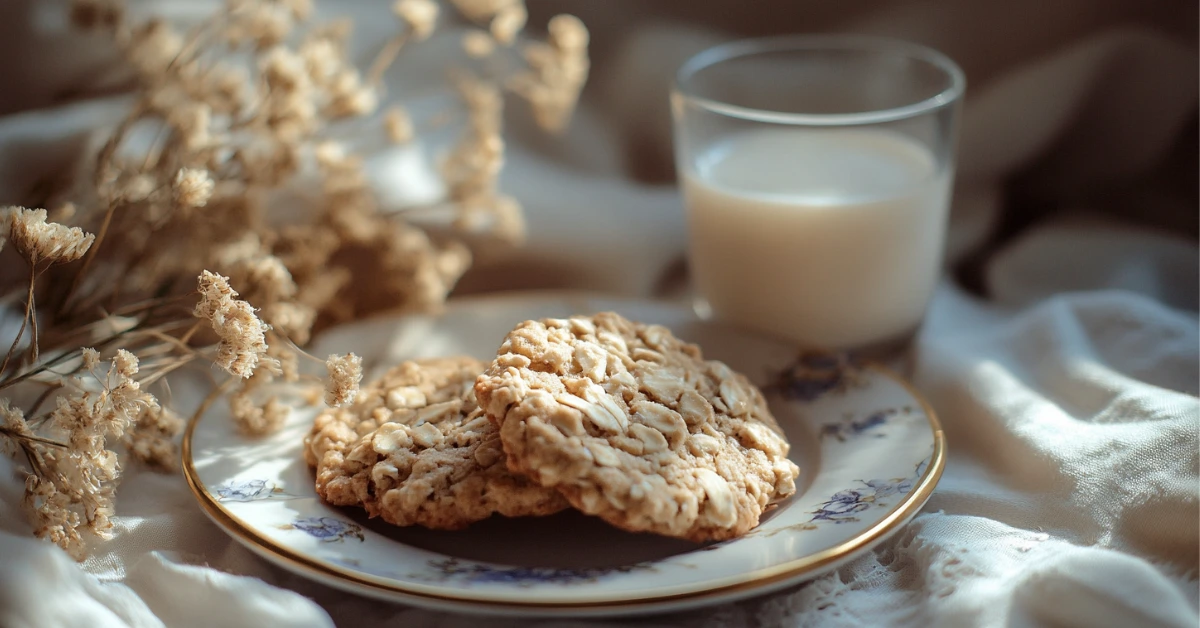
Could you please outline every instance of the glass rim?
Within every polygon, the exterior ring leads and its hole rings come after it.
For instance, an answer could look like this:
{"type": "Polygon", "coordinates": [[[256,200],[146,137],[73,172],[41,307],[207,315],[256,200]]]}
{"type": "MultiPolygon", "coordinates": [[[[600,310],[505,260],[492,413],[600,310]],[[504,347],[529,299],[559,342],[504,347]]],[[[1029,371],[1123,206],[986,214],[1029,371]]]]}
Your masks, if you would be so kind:
{"type": "Polygon", "coordinates": [[[672,88],[673,93],[712,112],[747,120],[774,123],[816,126],[857,125],[894,121],[923,115],[954,104],[960,99],[965,90],[965,74],[950,57],[930,47],[894,38],[848,34],[828,35],[789,35],[742,39],[712,46],[692,56],[680,66],[674,77],[672,88]],[[885,109],[846,113],[807,113],[775,111],[735,105],[703,96],[684,88],[687,81],[704,69],[726,61],[771,52],[821,51],[841,50],[895,54],[923,61],[943,72],[949,78],[949,85],[933,96],[913,103],[885,109]]]}

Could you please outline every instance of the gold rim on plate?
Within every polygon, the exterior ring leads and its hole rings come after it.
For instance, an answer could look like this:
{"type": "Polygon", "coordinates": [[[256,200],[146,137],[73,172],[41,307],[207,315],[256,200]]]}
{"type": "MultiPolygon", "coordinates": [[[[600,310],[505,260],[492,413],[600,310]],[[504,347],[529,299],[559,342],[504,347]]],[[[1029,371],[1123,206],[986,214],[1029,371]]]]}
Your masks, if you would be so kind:
{"type": "Polygon", "coordinates": [[[318,561],[278,544],[254,530],[221,505],[202,484],[194,467],[192,455],[192,438],[204,412],[189,422],[182,440],[182,467],[189,487],[206,514],[241,542],[265,557],[318,577],[339,580],[370,589],[377,597],[401,596],[482,609],[579,612],[612,610],[617,607],[632,612],[662,605],[719,596],[726,597],[752,590],[763,589],[785,581],[800,580],[803,575],[820,570],[878,542],[905,523],[923,507],[941,476],[945,462],[946,449],[944,433],[933,409],[921,394],[905,379],[885,367],[873,364],[869,367],[901,385],[923,408],[933,434],[933,450],[930,461],[916,486],[880,521],[837,546],[775,566],[746,573],[735,583],[692,585],[689,590],[602,601],[535,601],[515,602],[493,597],[477,597],[437,592],[436,588],[375,577],[318,561]]]}

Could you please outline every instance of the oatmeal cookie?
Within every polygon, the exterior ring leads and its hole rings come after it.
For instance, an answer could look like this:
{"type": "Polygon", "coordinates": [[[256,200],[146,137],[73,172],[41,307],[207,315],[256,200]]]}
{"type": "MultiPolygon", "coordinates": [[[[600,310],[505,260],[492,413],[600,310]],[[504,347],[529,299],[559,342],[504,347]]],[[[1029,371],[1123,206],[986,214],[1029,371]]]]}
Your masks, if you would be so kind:
{"type": "Polygon", "coordinates": [[[666,327],[633,323],[612,312],[588,317],[526,321],[505,338],[492,365],[475,382],[477,402],[498,426],[509,468],[561,493],[577,508],[629,531],[648,531],[700,542],[737,537],[756,526],[763,511],[794,492],[799,468],[787,458],[789,446],[758,388],[721,362],[704,360],[699,348],[675,338],[666,327]]]}
{"type": "Polygon", "coordinates": [[[403,363],[363,390],[351,408],[331,410],[319,416],[306,443],[306,456],[316,468],[316,488],[321,497],[333,505],[360,505],[370,513],[398,526],[417,525],[439,529],[458,529],[497,513],[512,517],[550,514],[568,507],[561,495],[508,471],[497,428],[489,422],[475,402],[471,384],[485,365],[471,358],[446,358],[403,363]]]}
{"type": "Polygon", "coordinates": [[[460,356],[407,361],[393,368],[377,379],[363,386],[350,407],[327,409],[318,416],[304,442],[304,456],[309,467],[316,467],[328,450],[339,450],[344,452],[364,435],[374,430],[397,412],[403,413],[430,404],[442,403],[458,397],[465,382],[471,381],[482,371],[484,364],[473,358],[460,356]]]}

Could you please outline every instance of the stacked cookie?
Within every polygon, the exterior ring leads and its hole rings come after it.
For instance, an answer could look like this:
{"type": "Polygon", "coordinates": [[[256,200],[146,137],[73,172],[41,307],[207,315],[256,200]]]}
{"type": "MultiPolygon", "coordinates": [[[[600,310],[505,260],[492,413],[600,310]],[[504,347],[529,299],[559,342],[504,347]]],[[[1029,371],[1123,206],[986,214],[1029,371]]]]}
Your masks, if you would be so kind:
{"type": "Polygon", "coordinates": [[[699,542],[737,537],[757,525],[762,512],[793,493],[799,470],[787,457],[789,446],[758,388],[720,362],[703,360],[700,348],[677,339],[665,327],[637,324],[611,312],[592,316],[524,322],[506,336],[490,366],[465,357],[404,363],[364,390],[352,408],[330,410],[318,417],[306,441],[305,456],[317,470],[316,491],[334,505],[358,505],[392,523],[454,529],[495,514],[514,516],[549,514],[570,506],[627,530],[652,532],[699,542]]]}

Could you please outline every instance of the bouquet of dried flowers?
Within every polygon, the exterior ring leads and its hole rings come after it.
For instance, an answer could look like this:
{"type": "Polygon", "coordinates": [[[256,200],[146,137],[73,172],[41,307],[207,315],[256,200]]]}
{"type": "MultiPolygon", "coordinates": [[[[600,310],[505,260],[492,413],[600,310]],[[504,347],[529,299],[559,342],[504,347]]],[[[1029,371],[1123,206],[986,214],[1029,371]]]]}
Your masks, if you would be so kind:
{"type": "MultiPolygon", "coordinates": [[[[345,50],[351,27],[347,22],[312,23],[312,0],[229,0],[214,14],[184,31],[158,18],[131,20],[121,0],[72,0],[69,11],[76,26],[108,33],[134,76],[134,104],[96,153],[83,156],[76,176],[38,201],[50,209],[0,208],[0,267],[25,266],[17,282],[0,283],[0,313],[13,312],[21,319],[7,330],[1,317],[0,442],[25,467],[25,503],[36,533],[81,558],[86,554],[85,531],[104,537],[111,527],[114,493],[125,458],[165,471],[178,466],[176,437],[185,421],[171,406],[166,376],[177,369],[215,364],[225,372],[192,417],[223,396],[238,427],[251,435],[269,432],[282,424],[291,406],[278,391],[307,389],[314,404],[322,381],[302,376],[297,365],[314,330],[383,310],[427,311],[439,307],[471,262],[471,250],[457,234],[519,242],[524,232],[520,204],[497,189],[504,153],[501,109],[506,91],[530,103],[536,122],[552,131],[566,124],[588,72],[587,31],[577,19],[562,14],[549,21],[547,41],[520,41],[527,15],[522,0],[452,0],[452,6],[469,26],[461,46],[480,66],[454,68],[447,78],[464,104],[463,132],[439,164],[446,197],[426,209],[450,214],[452,231],[434,235],[406,219],[406,212],[384,212],[364,170],[364,158],[338,139],[339,123],[353,117],[375,122],[392,143],[412,143],[433,120],[417,120],[396,103],[379,112],[387,97],[384,75],[398,53],[431,37],[443,8],[434,0],[398,0],[392,8],[399,28],[364,71],[352,65],[345,50]],[[318,184],[308,209],[277,217],[281,196],[300,181],[318,184]],[[504,76],[482,72],[488,58],[500,54],[522,61],[504,76]],[[371,276],[370,290],[355,289],[351,276],[371,276]],[[147,146],[129,147],[137,134],[152,138],[147,146]]],[[[352,354],[328,357],[324,402],[338,406],[354,400],[363,362],[352,354]]]]}

